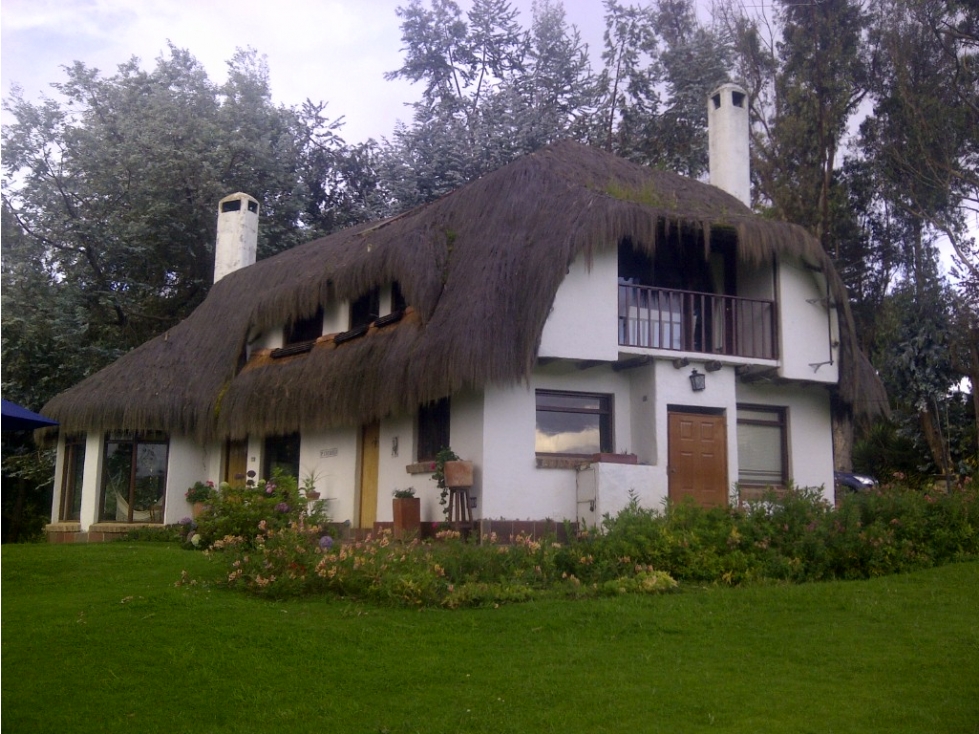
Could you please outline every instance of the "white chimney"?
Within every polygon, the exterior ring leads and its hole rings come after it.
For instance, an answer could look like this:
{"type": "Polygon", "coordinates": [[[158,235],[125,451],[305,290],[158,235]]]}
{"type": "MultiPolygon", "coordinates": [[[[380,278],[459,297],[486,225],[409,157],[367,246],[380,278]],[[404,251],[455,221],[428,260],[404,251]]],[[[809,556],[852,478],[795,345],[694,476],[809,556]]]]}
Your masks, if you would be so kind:
{"type": "Polygon", "coordinates": [[[257,200],[247,194],[239,192],[226,197],[219,202],[215,251],[214,283],[235,270],[254,264],[256,260],[258,227],[259,205],[257,200]]]}
{"type": "Polygon", "coordinates": [[[708,105],[709,159],[710,183],[733,195],[747,206],[751,205],[749,142],[749,120],[747,95],[743,88],[733,83],[725,83],[709,95],[708,105]]]}

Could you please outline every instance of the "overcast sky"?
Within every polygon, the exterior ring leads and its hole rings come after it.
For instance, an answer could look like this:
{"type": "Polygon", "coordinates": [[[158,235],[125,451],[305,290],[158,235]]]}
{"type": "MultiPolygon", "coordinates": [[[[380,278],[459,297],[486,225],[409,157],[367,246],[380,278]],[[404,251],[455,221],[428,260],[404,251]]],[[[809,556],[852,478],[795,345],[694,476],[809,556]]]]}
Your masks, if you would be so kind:
{"type": "MultiPolygon", "coordinates": [[[[110,76],[119,64],[136,55],[148,69],[170,42],[189,51],[204,65],[212,81],[224,81],[227,61],[237,48],[252,47],[267,57],[275,102],[296,106],[306,99],[328,102],[328,117],[346,117],[342,134],[350,143],[390,136],[398,119],[411,120],[405,105],[417,99],[421,86],[383,79],[383,74],[401,66],[400,20],[394,11],[407,0],[110,0],[3,0],[0,8],[0,70],[3,98],[8,98],[13,84],[19,85],[28,99],[38,99],[42,93],[53,94],[48,84],[65,79],[61,66],[80,60],[110,76]]],[[[577,25],[591,49],[593,68],[598,68],[604,26],[602,0],[564,0],[568,23],[577,25]]],[[[530,28],[532,0],[514,0],[522,27],[530,28]]],[[[464,12],[471,6],[469,0],[458,0],[464,12]]]]}

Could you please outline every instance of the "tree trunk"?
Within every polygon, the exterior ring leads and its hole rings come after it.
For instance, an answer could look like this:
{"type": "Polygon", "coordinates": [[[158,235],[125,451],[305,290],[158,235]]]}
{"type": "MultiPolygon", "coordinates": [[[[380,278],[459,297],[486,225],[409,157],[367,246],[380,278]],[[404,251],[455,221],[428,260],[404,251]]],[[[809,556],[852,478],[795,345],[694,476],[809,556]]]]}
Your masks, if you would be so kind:
{"type": "Polygon", "coordinates": [[[840,403],[838,398],[834,397],[831,402],[832,418],[832,428],[834,463],[834,471],[852,471],[852,453],[854,438],[854,426],[852,412],[840,403]]]}
{"type": "Polygon", "coordinates": [[[942,475],[949,474],[948,457],[945,441],[941,432],[940,418],[933,404],[929,403],[919,414],[920,424],[931,454],[932,458],[942,475]]]}

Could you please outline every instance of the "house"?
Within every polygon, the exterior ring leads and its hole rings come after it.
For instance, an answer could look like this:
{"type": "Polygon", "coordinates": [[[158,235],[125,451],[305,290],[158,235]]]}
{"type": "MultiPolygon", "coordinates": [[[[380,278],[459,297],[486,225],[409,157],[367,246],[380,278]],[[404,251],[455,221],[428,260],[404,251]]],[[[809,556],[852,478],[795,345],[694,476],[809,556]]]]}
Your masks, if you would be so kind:
{"type": "MultiPolygon", "coordinates": [[[[442,518],[432,471],[434,455],[445,444],[476,465],[472,498],[476,520],[498,531],[548,519],[594,524],[635,497],[647,508],[687,496],[704,504],[725,504],[735,484],[748,489],[787,484],[834,487],[830,400],[858,414],[874,414],[887,402],[880,383],[856,344],[844,287],[820,244],[798,226],[762,219],[722,188],[640,166],[572,142],[561,142],[519,160],[431,204],[383,221],[361,225],[253,263],[259,203],[242,193],[220,202],[215,283],[205,301],[185,320],[49,402],[43,412],[59,421],[56,483],[49,536],[53,540],[101,539],[137,523],[175,523],[191,513],[183,492],[197,480],[240,481],[249,470],[266,477],[277,467],[315,479],[334,519],[362,529],[391,521],[391,491],[412,485],[423,500],[423,521],[442,518]]],[[[742,91],[728,84],[711,96],[712,168],[725,187],[747,198],[747,112],[742,91]]]]}

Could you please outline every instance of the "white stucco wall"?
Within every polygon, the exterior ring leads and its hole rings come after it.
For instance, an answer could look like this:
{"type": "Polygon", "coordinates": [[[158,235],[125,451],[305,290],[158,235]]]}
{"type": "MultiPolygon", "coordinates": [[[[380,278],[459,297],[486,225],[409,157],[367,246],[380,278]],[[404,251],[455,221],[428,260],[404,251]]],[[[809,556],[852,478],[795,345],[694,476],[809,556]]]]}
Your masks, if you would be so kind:
{"type": "Polygon", "coordinates": [[[798,379],[826,383],[836,383],[839,378],[839,331],[836,308],[827,308],[825,301],[827,296],[824,277],[820,273],[804,268],[801,263],[783,262],[779,264],[777,276],[778,299],[780,312],[780,376],[790,379],[798,379]]]}
{"type": "Polygon", "coordinates": [[[542,334],[539,356],[597,360],[614,360],[618,355],[618,262],[615,248],[594,254],[590,271],[583,254],[576,258],[558,289],[542,334]]]}
{"type": "Polygon", "coordinates": [[[197,481],[205,481],[209,479],[217,483],[220,470],[220,449],[216,448],[209,451],[207,446],[199,444],[188,438],[182,437],[171,437],[168,448],[167,475],[167,486],[163,522],[167,524],[174,524],[192,515],[192,505],[186,501],[186,491],[197,481]],[[218,462],[216,469],[212,474],[208,468],[214,466],[210,458],[216,455],[218,462]]]}
{"type": "Polygon", "coordinates": [[[738,385],[738,401],[742,403],[787,407],[787,420],[788,470],[790,479],[799,487],[822,487],[824,498],[833,501],[833,456],[832,431],[829,394],[826,389],[816,385],[804,386],[777,386],[760,384],[738,385]]]}
{"type": "Polygon", "coordinates": [[[326,504],[326,510],[331,519],[337,522],[351,521],[355,524],[359,513],[358,480],[359,476],[358,437],[359,429],[342,428],[303,434],[300,443],[300,486],[304,477],[311,475],[315,478],[315,485],[326,504]]]}

